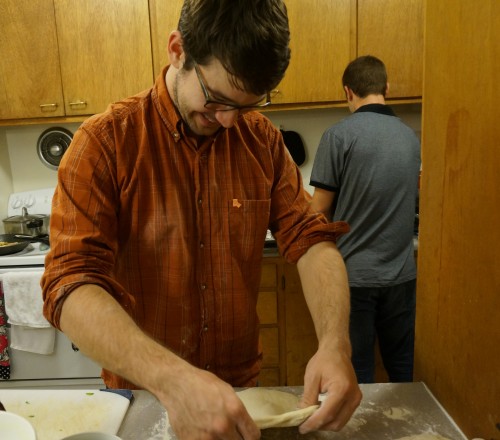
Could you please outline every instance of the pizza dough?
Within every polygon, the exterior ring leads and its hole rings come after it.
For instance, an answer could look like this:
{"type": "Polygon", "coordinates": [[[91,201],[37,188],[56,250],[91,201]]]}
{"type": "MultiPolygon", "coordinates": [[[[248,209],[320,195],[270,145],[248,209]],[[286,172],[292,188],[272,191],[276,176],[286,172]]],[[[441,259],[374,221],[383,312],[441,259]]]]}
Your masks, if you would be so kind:
{"type": "Polygon", "coordinates": [[[247,389],[236,393],[243,403],[249,414],[260,429],[264,429],[274,427],[287,427],[298,426],[310,416],[320,405],[315,405],[300,409],[298,407],[299,397],[290,393],[274,390],[260,388],[256,387],[247,389]]]}

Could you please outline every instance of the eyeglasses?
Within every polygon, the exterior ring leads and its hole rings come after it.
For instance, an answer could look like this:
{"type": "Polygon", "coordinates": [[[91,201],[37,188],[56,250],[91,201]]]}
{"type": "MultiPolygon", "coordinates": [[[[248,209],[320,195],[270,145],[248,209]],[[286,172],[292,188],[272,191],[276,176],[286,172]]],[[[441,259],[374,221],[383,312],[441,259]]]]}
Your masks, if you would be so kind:
{"type": "Polygon", "coordinates": [[[198,65],[195,62],[194,67],[199,82],[205,97],[206,103],[205,101],[204,107],[210,110],[217,111],[232,111],[236,110],[240,111],[247,111],[259,109],[269,106],[271,103],[271,97],[269,92],[266,93],[266,97],[254,104],[241,106],[236,104],[234,104],[218,101],[212,98],[209,93],[203,81],[198,65]]]}

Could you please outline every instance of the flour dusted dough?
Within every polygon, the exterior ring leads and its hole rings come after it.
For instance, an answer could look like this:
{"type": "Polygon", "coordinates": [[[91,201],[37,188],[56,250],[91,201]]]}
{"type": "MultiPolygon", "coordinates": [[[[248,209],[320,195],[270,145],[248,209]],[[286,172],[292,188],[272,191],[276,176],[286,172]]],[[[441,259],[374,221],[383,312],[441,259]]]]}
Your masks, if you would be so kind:
{"type": "Polygon", "coordinates": [[[242,401],[249,414],[260,429],[275,427],[287,427],[298,426],[310,416],[320,405],[315,405],[302,409],[298,409],[299,398],[293,394],[285,392],[260,388],[256,387],[237,392],[237,394],[242,401]]]}

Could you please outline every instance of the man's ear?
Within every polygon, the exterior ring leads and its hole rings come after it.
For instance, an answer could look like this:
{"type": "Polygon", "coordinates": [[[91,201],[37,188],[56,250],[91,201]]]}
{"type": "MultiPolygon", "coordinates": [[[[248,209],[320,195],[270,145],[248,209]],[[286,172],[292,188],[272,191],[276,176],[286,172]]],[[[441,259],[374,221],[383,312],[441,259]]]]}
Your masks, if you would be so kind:
{"type": "Polygon", "coordinates": [[[183,41],[180,32],[176,30],[170,33],[167,47],[170,63],[172,65],[179,70],[181,68],[185,60],[185,53],[183,49],[183,41]]]}
{"type": "Polygon", "coordinates": [[[346,95],[346,98],[348,102],[351,102],[353,98],[353,93],[351,89],[347,86],[344,86],[344,90],[346,95]]]}
{"type": "Polygon", "coordinates": [[[388,94],[390,86],[389,88],[389,81],[388,83],[387,81],[386,86],[384,97],[388,94]]]}

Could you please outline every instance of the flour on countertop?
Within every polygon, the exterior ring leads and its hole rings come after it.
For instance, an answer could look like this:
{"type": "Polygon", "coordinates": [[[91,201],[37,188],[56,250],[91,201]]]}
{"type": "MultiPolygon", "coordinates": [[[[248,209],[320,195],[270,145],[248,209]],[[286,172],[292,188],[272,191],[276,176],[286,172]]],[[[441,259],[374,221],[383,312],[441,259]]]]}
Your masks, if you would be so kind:
{"type": "Polygon", "coordinates": [[[383,412],[384,416],[394,420],[403,420],[407,418],[407,417],[411,415],[411,412],[406,409],[399,407],[393,407],[383,412]]]}
{"type": "Polygon", "coordinates": [[[359,431],[359,429],[367,423],[367,416],[371,413],[376,413],[377,411],[375,409],[359,407],[355,412],[352,417],[341,431],[343,435],[350,434],[359,431]]]}
{"type": "Polygon", "coordinates": [[[172,438],[168,436],[167,427],[170,428],[170,426],[168,423],[168,418],[165,414],[161,419],[156,422],[154,426],[150,427],[150,431],[148,434],[148,440],[169,440],[172,438]]]}
{"type": "Polygon", "coordinates": [[[177,440],[177,437],[172,428],[169,422],[168,416],[167,412],[165,415],[159,423],[161,423],[161,426],[160,431],[166,435],[159,440],[177,440]]]}

